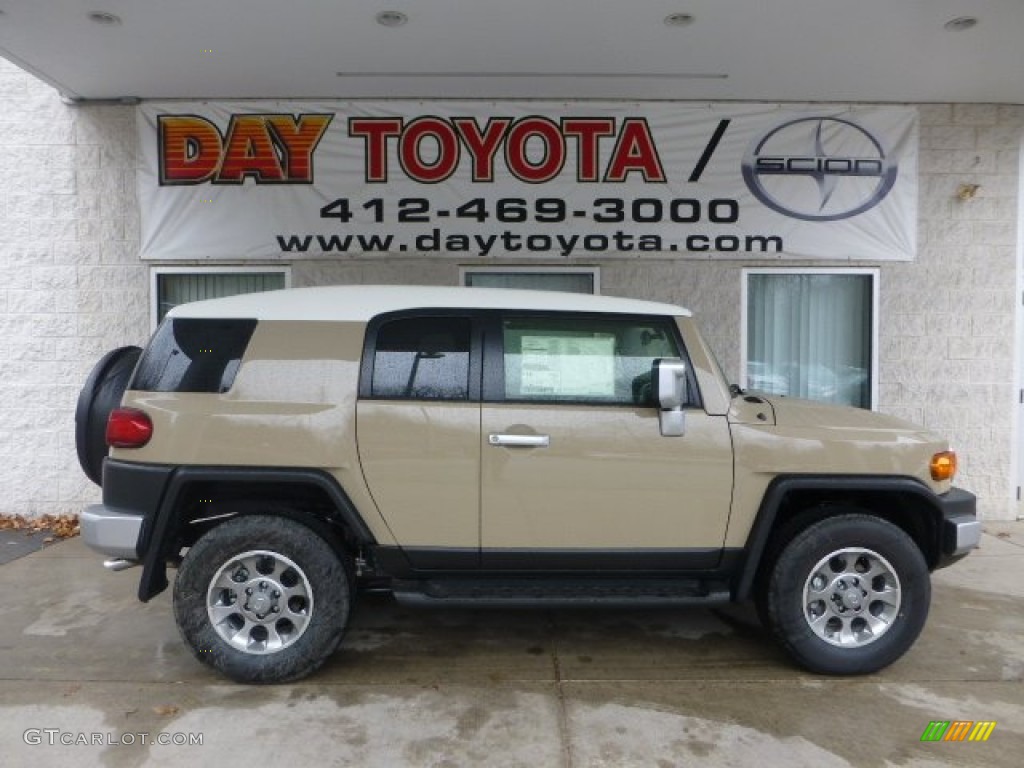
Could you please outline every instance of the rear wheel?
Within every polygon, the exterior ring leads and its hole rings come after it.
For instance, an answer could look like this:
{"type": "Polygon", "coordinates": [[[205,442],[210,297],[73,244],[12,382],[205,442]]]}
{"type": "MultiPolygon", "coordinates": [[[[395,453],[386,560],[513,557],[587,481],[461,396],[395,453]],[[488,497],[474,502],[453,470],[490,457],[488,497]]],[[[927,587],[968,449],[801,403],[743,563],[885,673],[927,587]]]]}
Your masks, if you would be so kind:
{"type": "Polygon", "coordinates": [[[930,600],[930,577],[924,557],[914,541],[898,527],[882,519],[862,514],[844,514],[817,522],[796,535],[782,551],[771,570],[763,607],[765,618],[782,645],[799,664],[812,671],[829,674],[863,674],[878,671],[901,657],[918,638],[927,617],[930,600]]]}
{"type": "Polygon", "coordinates": [[[283,517],[250,515],[225,522],[200,538],[183,559],[174,586],[174,611],[179,630],[197,659],[239,683],[278,683],[301,679],[316,670],[338,647],[347,623],[350,605],[350,582],[342,560],[325,540],[298,522],[283,517]]]}

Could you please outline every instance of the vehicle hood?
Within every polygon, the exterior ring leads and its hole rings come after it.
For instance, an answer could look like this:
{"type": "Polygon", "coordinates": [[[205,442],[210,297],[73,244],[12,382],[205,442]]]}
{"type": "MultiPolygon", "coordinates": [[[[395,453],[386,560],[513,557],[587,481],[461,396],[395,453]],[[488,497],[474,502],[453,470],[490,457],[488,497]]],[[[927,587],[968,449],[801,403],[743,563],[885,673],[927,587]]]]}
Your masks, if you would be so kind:
{"type": "Polygon", "coordinates": [[[747,392],[733,399],[730,418],[738,453],[749,466],[772,472],[859,474],[892,474],[917,477],[930,486],[940,489],[931,479],[928,467],[933,453],[948,449],[948,442],[937,434],[905,420],[868,410],[751,392],[747,392]]]}
{"type": "Polygon", "coordinates": [[[745,423],[771,425],[788,430],[804,430],[829,432],[832,439],[842,439],[862,433],[888,433],[903,439],[928,442],[941,441],[939,437],[923,427],[902,419],[866,409],[754,392],[747,392],[735,400],[731,414],[733,423],[745,423]]]}

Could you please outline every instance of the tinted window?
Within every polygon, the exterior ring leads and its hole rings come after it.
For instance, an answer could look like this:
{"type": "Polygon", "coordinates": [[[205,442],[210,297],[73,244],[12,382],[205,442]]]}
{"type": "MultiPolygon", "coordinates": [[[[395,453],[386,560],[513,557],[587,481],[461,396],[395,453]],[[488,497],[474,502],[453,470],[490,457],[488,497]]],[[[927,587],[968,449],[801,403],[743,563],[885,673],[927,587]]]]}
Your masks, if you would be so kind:
{"type": "Polygon", "coordinates": [[[679,351],[669,323],[656,319],[606,318],[510,318],[503,323],[505,395],[508,400],[585,402],[637,405],[653,405],[651,385],[651,366],[654,359],[679,357],[679,351]]]}
{"type": "Polygon", "coordinates": [[[230,389],[245,351],[256,325],[256,320],[217,319],[189,319],[180,318],[166,320],[161,324],[144,353],[129,388],[134,390],[164,392],[170,391],[220,393],[230,389]]]}
{"type": "Polygon", "coordinates": [[[470,322],[468,318],[428,318],[419,317],[392,321],[381,325],[377,333],[372,376],[371,397],[382,398],[448,400],[468,400],[469,378],[470,322]]]}

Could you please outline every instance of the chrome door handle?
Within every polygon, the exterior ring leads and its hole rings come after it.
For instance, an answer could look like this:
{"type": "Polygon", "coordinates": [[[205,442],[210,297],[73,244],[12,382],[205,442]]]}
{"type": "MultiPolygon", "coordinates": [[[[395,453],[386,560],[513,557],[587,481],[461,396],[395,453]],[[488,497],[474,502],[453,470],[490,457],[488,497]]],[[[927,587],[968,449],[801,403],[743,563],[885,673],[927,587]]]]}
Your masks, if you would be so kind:
{"type": "Polygon", "coordinates": [[[526,447],[549,447],[551,438],[547,435],[497,434],[493,433],[488,436],[489,444],[495,446],[526,447]]]}

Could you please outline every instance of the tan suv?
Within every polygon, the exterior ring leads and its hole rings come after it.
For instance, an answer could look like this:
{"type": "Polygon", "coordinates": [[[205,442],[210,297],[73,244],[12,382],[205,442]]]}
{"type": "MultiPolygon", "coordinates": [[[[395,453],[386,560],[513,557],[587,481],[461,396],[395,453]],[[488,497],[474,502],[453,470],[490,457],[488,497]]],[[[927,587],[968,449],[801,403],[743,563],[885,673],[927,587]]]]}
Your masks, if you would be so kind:
{"type": "Polygon", "coordinates": [[[451,288],[358,286],[299,289],[193,303],[174,308],[143,351],[119,349],[100,361],[82,392],[76,417],[82,466],[103,488],[103,503],[84,510],[81,527],[87,544],[110,557],[109,568],[143,565],[138,597],[146,601],[167,587],[166,565],[178,565],[173,606],[180,631],[196,657],[237,681],[273,682],[297,679],[315,670],[339,646],[357,589],[386,583],[399,600],[442,605],[697,604],[754,599],[762,619],[798,663],[813,671],[840,674],[870,673],[898,659],[919,636],[930,606],[929,572],[969,552],[981,536],[973,495],[950,486],[956,462],[945,441],[912,425],[876,413],[744,392],[729,386],[686,309],[650,302],[555,293],[451,288]]]}

